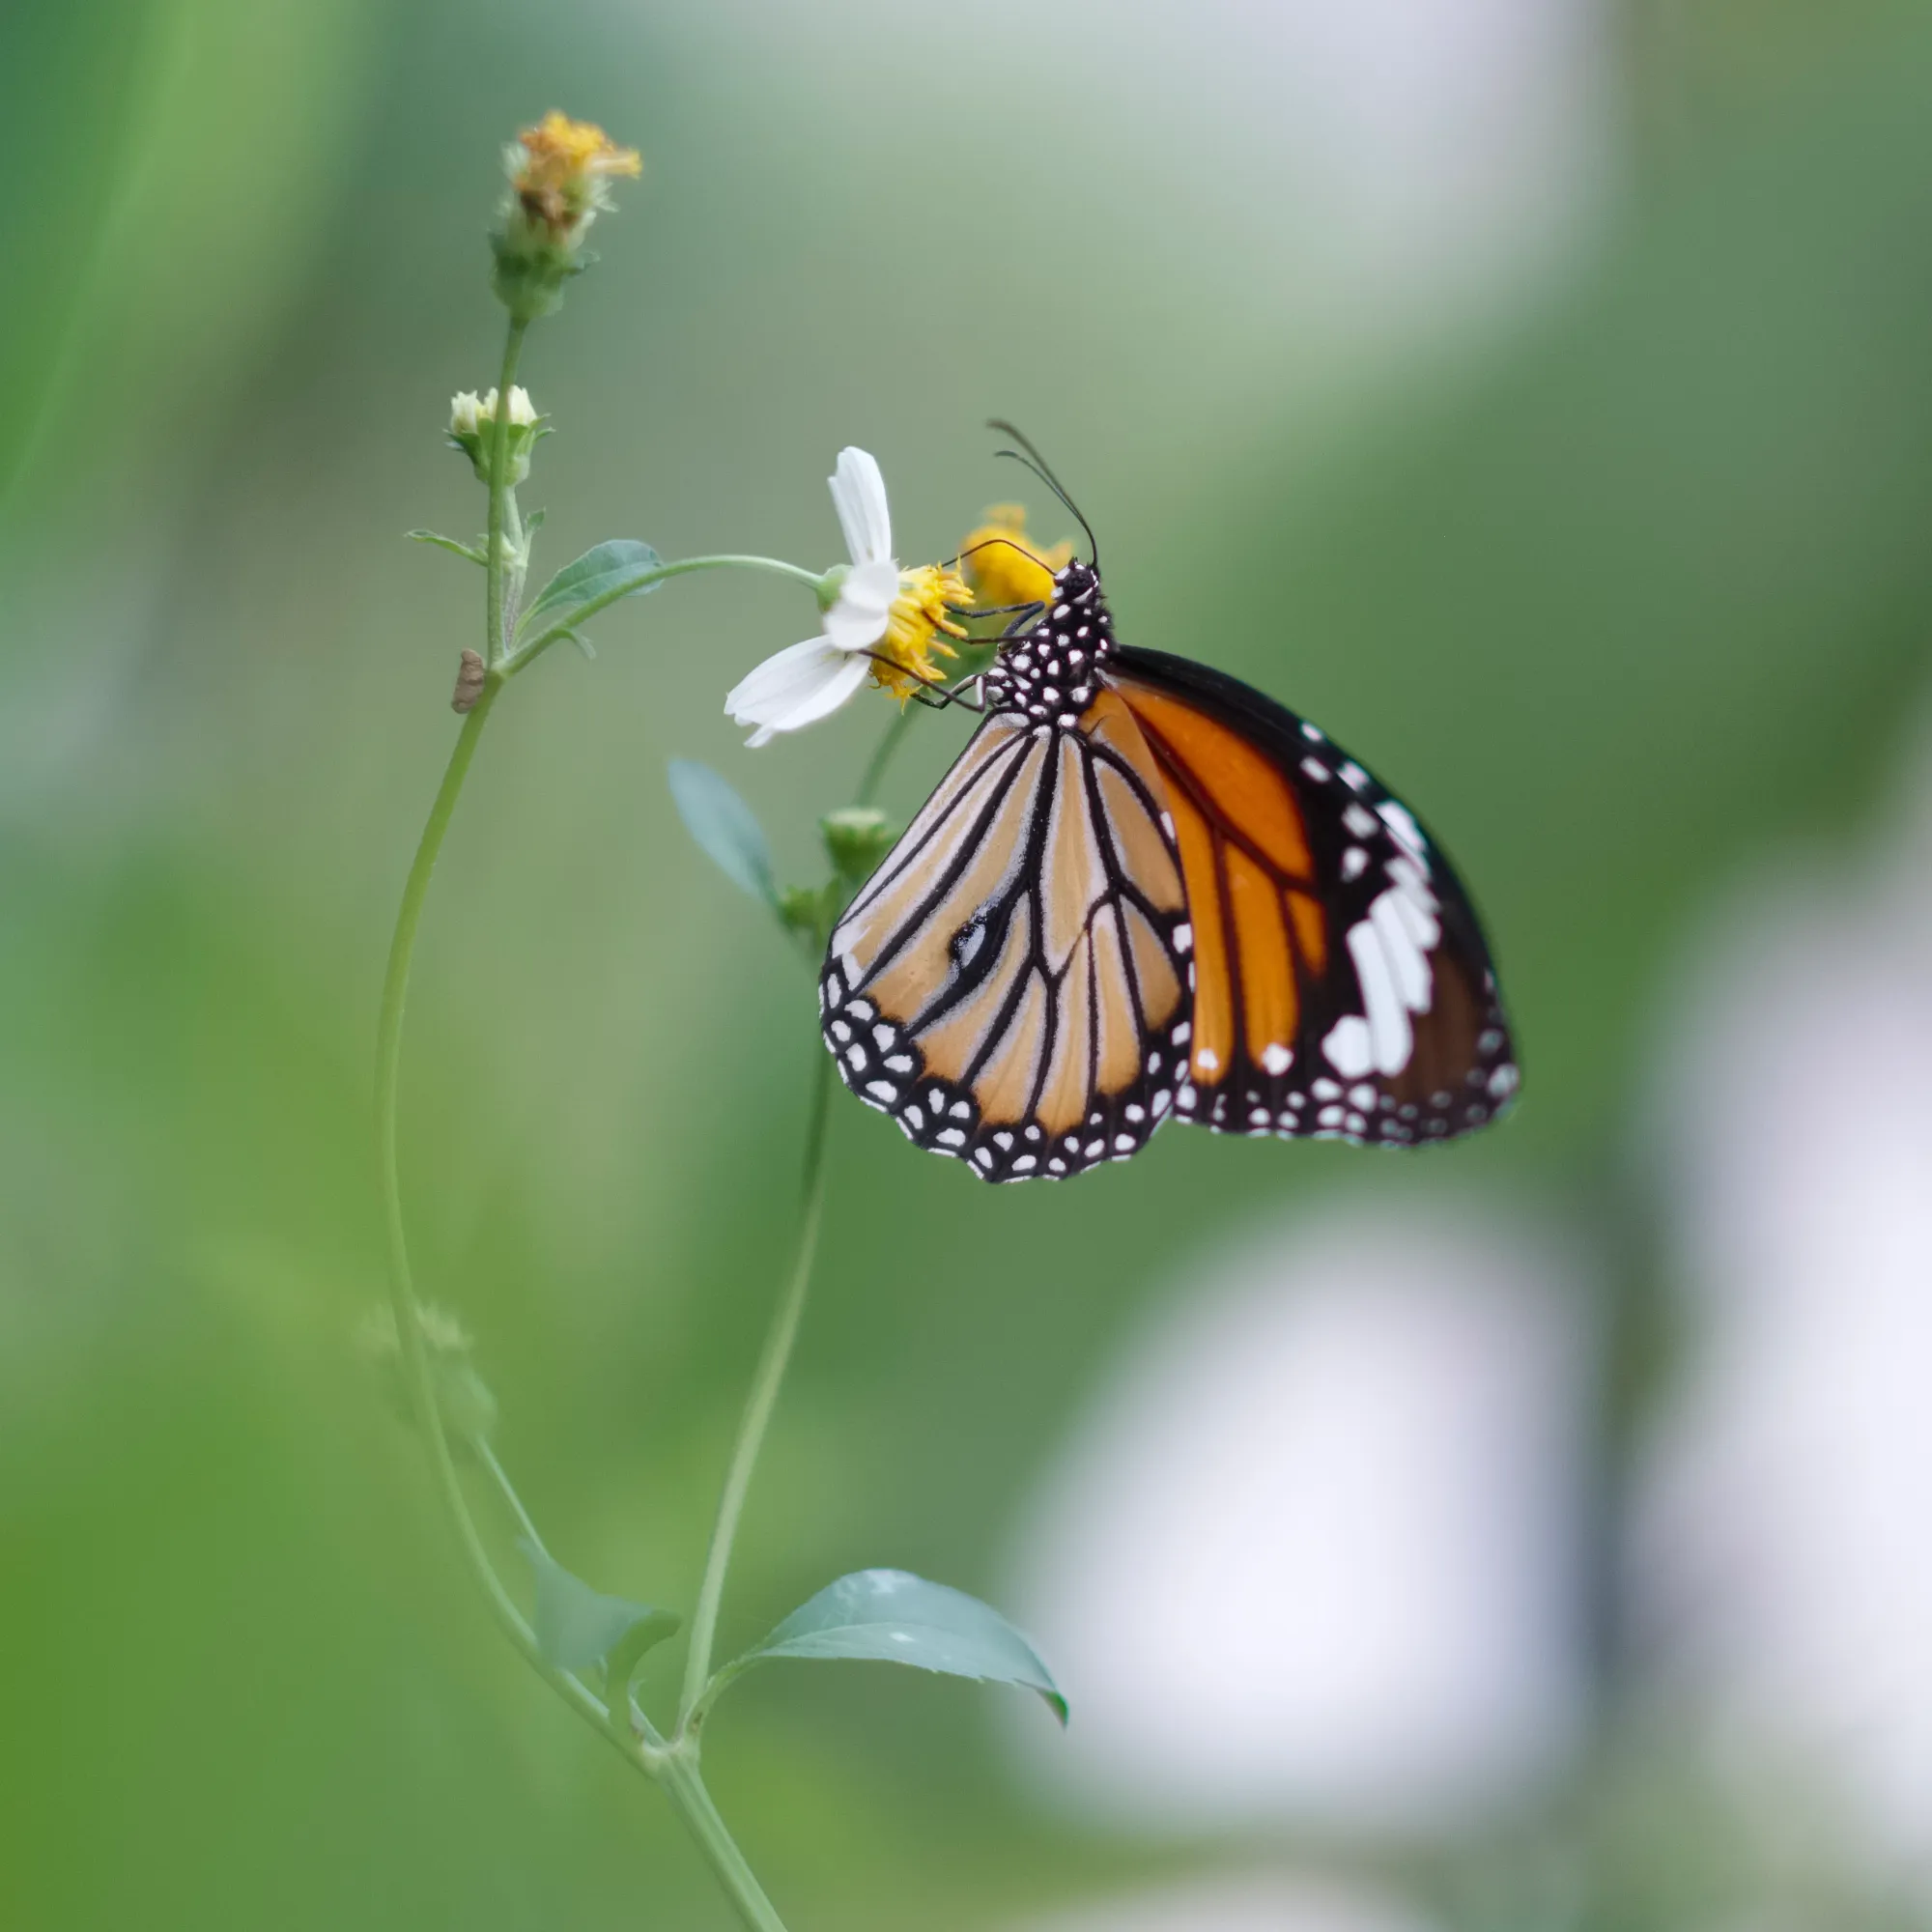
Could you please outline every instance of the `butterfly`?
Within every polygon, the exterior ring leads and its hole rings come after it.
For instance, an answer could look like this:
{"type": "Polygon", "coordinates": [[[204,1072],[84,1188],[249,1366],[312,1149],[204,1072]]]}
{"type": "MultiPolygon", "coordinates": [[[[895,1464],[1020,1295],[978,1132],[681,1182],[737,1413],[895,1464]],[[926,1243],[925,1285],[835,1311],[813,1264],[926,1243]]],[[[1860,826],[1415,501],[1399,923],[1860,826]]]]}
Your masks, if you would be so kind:
{"type": "MultiPolygon", "coordinates": [[[[1063,1178],[1138,1152],[1168,1118],[1230,1133],[1413,1147],[1480,1128],[1511,1104],[1520,1075],[1490,953],[1471,901],[1442,851],[1409,809],[1315,725],[1246,684],[1192,660],[1119,642],[1088,530],[1094,561],[1072,560],[1054,575],[1050,601],[1016,619],[987,670],[941,696],[984,709],[971,741],[833,929],[820,980],[821,1032],[846,1085],[923,1149],[959,1158],[988,1181],[1063,1178]]],[[[1074,508],[1028,443],[1042,480],[1074,508]]]]}

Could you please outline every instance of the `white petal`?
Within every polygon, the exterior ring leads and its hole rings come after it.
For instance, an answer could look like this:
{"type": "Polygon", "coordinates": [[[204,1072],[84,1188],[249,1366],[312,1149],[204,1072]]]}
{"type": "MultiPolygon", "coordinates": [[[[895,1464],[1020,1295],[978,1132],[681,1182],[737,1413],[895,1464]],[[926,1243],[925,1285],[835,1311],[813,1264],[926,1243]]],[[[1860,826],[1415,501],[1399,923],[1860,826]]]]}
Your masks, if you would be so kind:
{"type": "Polygon", "coordinates": [[[749,742],[755,747],[768,742],[773,733],[797,729],[833,713],[856,692],[866,676],[868,661],[841,650],[828,638],[816,638],[791,646],[761,663],[727,695],[724,708],[735,724],[759,727],[749,742]]]}
{"type": "Polygon", "coordinates": [[[891,607],[898,591],[899,574],[895,564],[889,560],[857,564],[849,572],[831,610],[825,614],[826,633],[836,644],[845,651],[864,651],[879,641],[886,633],[891,607]]]}
{"type": "Polygon", "coordinates": [[[890,560],[893,554],[890,516],[882,475],[874,457],[860,448],[846,447],[838,456],[836,471],[829,482],[850,555],[855,564],[870,564],[890,560]]]}

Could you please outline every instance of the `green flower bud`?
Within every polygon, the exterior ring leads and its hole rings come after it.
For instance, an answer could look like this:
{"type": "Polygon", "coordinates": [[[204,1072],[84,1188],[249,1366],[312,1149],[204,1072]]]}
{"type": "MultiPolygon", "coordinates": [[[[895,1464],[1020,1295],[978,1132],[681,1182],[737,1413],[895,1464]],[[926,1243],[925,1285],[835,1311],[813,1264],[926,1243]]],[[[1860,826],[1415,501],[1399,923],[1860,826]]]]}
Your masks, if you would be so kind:
{"type": "Polygon", "coordinates": [[[821,948],[828,937],[832,909],[828,903],[829,894],[826,888],[785,887],[778,892],[777,906],[780,921],[785,929],[821,948]]]}
{"type": "Polygon", "coordinates": [[[875,809],[856,806],[837,810],[821,818],[820,829],[825,849],[837,877],[855,888],[868,878],[892,845],[895,835],[891,819],[875,809]]]}

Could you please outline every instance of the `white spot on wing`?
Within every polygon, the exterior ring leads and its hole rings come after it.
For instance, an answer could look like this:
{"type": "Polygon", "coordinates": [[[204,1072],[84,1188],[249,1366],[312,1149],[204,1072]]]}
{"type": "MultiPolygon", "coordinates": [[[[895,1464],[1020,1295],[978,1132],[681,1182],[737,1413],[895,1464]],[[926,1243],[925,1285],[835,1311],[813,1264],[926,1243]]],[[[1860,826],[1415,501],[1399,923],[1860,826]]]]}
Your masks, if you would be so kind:
{"type": "Polygon", "coordinates": [[[1401,908],[1403,895],[1393,891],[1380,895],[1371,906],[1370,921],[1376,930],[1404,1005],[1412,1012],[1427,1012],[1432,999],[1432,975],[1426,955],[1416,943],[1401,908]]]}
{"type": "Polygon", "coordinates": [[[1339,1020],[1323,1040],[1323,1049],[1328,1062],[1345,1077],[1352,1079],[1368,1072],[1373,1065],[1368,1022],[1359,1016],[1350,1015],[1339,1020]]]}
{"type": "Polygon", "coordinates": [[[1372,1065],[1384,1074],[1397,1073],[1406,1065],[1414,1043],[1407,1007],[1373,922],[1362,922],[1350,928],[1346,939],[1364,999],[1372,1065]]]}
{"type": "Polygon", "coordinates": [[[1412,814],[1398,800],[1386,799],[1378,806],[1378,810],[1393,836],[1419,862],[1426,862],[1426,843],[1412,814]]]}

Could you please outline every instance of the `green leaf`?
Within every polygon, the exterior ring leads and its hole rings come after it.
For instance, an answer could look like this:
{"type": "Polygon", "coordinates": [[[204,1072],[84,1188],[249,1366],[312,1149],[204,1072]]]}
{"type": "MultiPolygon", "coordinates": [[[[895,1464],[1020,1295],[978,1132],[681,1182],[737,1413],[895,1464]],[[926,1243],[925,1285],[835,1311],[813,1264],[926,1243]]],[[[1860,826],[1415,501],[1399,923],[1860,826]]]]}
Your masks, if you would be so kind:
{"type": "Polygon", "coordinates": [[[523,628],[548,627],[572,611],[591,602],[606,603],[658,587],[641,582],[662,567],[662,560],[651,547],[636,540],[620,539],[598,544],[557,572],[528,607],[523,620],[523,628]]]}
{"type": "Polygon", "coordinates": [[[696,843],[736,886],[760,902],[776,907],[778,900],[767,839],[752,810],[724,779],[710,768],[694,760],[672,759],[667,768],[669,786],[678,813],[696,843]]]}
{"type": "Polygon", "coordinates": [[[486,565],[486,555],[481,550],[427,529],[412,529],[406,533],[408,539],[440,547],[481,566],[486,565]]]}
{"type": "Polygon", "coordinates": [[[601,1593],[560,1566],[527,1538],[519,1544],[531,1565],[535,1581],[535,1635],[544,1658],[559,1669],[581,1671],[605,1660],[611,1684],[628,1683],[632,1666],[644,1652],[675,1632],[681,1620],[672,1613],[601,1593]]]}
{"type": "Polygon", "coordinates": [[[840,1577],[788,1616],[758,1645],[724,1669],[714,1682],[714,1691],[752,1665],[776,1658],[885,1661],[979,1681],[1009,1684],[1037,1691],[1065,1724],[1068,1706],[1042,1661],[1021,1634],[990,1606],[962,1592],[902,1571],[876,1568],[840,1577]]]}

